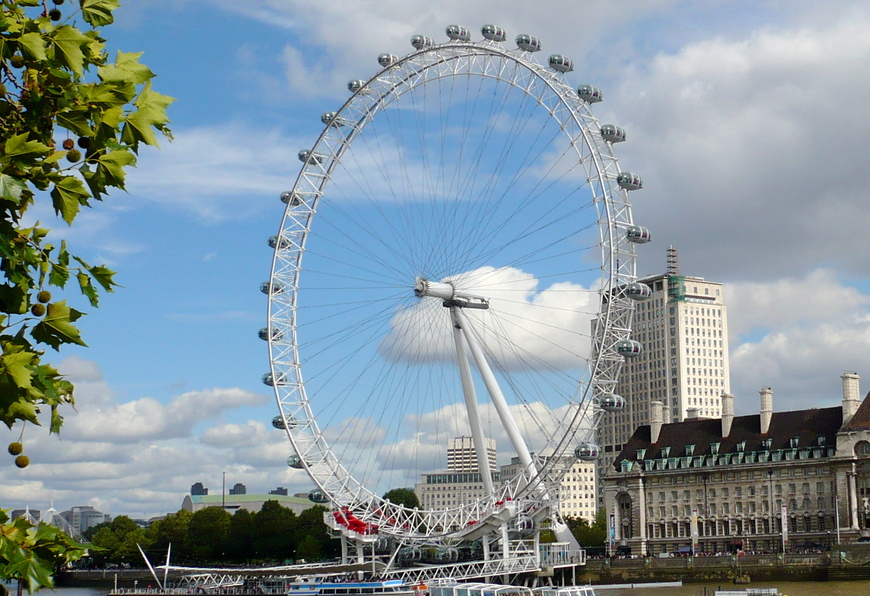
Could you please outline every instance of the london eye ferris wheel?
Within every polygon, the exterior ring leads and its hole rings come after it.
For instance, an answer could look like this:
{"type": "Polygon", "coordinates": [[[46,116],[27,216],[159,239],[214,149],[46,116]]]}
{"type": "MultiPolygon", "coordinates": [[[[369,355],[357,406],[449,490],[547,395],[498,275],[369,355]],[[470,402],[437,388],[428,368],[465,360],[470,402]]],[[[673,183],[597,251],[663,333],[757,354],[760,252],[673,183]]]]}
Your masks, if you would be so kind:
{"type": "Polygon", "coordinates": [[[350,81],[347,101],[322,115],[323,130],[310,148],[300,152],[301,169],[293,185],[280,196],[285,206],[278,234],[269,240],[274,250],[270,280],[261,286],[268,297],[268,326],[259,333],[267,341],[271,367],[263,382],[273,387],[280,411],[273,424],[286,432],[293,449],[288,465],[305,470],[316,485],[309,498],[333,506],[335,518],[349,534],[442,544],[479,536],[540,510],[545,518],[559,515],[551,494],[570,461],[595,459],[594,429],[598,419],[624,407],[614,388],[621,363],[642,348],[629,338],[634,301],[649,297],[649,289],[636,279],[635,252],[651,235],[632,220],[629,193],[642,187],[640,177],[620,168],[613,147],[626,136],[620,126],[599,123],[590,108],[603,98],[599,88],[568,83],[573,61],[557,53],[539,63],[540,40],[524,33],[510,45],[502,28],[486,24],[478,41],[463,27],[451,25],[443,44],[417,34],[407,55],[381,54],[373,77],[350,81]],[[414,486],[444,470],[450,438],[472,437],[477,461],[468,480],[477,489],[412,510],[382,497],[389,489],[414,486]],[[502,478],[486,447],[495,443],[500,463],[513,462],[516,474],[502,478]],[[505,503],[526,503],[522,510],[504,514],[505,503]]]}

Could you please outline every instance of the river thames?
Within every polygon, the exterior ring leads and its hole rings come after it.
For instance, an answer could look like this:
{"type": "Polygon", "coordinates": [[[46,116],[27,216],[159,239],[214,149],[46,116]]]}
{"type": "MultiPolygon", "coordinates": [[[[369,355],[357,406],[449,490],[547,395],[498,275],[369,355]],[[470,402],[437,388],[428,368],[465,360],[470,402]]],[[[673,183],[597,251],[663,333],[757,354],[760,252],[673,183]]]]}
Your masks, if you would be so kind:
{"type": "MultiPolygon", "coordinates": [[[[769,588],[773,587],[778,588],[783,596],[870,596],[870,581],[831,581],[829,582],[789,582],[753,583],[748,586],[734,586],[730,584],[718,583],[699,583],[687,584],[681,587],[630,589],[597,590],[597,596],[713,596],[716,589],[769,588]]],[[[53,591],[43,590],[41,594],[54,594],[58,596],[106,596],[108,588],[59,588],[53,591]]]]}

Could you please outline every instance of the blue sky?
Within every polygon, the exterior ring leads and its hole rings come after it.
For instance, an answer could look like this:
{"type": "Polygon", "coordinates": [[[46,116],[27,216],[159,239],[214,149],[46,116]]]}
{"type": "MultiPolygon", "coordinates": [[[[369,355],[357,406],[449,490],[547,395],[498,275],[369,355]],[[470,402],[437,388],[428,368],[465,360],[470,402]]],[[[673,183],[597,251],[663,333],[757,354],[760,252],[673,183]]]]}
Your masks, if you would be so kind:
{"type": "Polygon", "coordinates": [[[617,148],[620,163],[644,176],[645,188],[632,195],[635,219],[653,230],[654,242],[643,249],[639,274],[661,273],[668,244],[679,247],[682,272],[726,283],[731,327],[732,388],[739,413],[757,412],[758,389],[772,386],[777,410],[838,404],[843,371],[870,376],[870,250],[864,240],[868,226],[865,140],[870,132],[867,28],[870,16],[863,2],[840,2],[836,11],[822,10],[815,2],[501,2],[488,8],[458,1],[298,2],[291,0],[141,0],[126,2],[104,33],[114,51],[145,52],[141,60],[156,72],[155,89],[178,99],[169,110],[176,142],[143,152],[125,193],[112,196],[65,231],[48,210],[40,216],[92,262],[103,261],[118,272],[119,290],[81,321],[88,349],[69,349],[55,359],[77,385],[78,413],[69,411],[61,439],[30,427],[24,439],[33,464],[25,471],[0,466],[0,502],[5,507],[63,508],[90,503],[109,513],[148,516],[176,510],[191,484],[199,480],[218,492],[222,472],[257,493],[282,485],[305,491],[310,483],[283,465],[290,446],[268,423],[277,410],[260,377],[268,368],[266,349],[255,333],[265,324],[266,301],[257,286],[268,277],[271,255],[265,240],[277,232],[283,207],[277,196],[291,186],[300,167],[295,153],[311,145],[321,130],[320,113],[337,108],[347,98],[346,81],[375,74],[378,53],[405,54],[412,34],[422,33],[442,42],[446,24],[462,23],[478,38],[481,24],[496,22],[512,36],[525,31],[541,38],[545,53],[562,52],[576,61],[570,84],[596,83],[606,99],[593,110],[600,121],[624,125],[630,140],[617,148]]]}

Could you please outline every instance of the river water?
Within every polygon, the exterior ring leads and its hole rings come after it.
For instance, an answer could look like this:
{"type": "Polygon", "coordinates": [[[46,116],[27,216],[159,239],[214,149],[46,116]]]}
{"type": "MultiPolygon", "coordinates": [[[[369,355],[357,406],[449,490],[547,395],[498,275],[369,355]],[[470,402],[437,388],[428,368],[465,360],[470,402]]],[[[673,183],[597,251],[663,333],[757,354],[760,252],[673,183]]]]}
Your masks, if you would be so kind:
{"type": "MultiPolygon", "coordinates": [[[[778,588],[783,596],[870,596],[870,581],[830,581],[828,582],[754,582],[748,586],[735,586],[725,583],[699,583],[687,584],[681,587],[603,590],[597,591],[597,596],[712,596],[717,588],[727,589],[758,588],[778,588]]],[[[53,591],[44,590],[39,593],[45,596],[106,596],[107,588],[59,588],[53,591]]]]}

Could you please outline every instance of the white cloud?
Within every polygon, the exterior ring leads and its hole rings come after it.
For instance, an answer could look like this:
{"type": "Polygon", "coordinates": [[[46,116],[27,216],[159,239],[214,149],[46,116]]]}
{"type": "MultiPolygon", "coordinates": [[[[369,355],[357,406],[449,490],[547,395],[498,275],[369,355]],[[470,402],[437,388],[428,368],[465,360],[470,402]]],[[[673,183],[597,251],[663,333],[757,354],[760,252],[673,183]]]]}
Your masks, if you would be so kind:
{"type": "Polygon", "coordinates": [[[729,318],[729,329],[733,341],[738,337],[755,329],[776,330],[796,325],[815,325],[853,317],[870,303],[870,298],[855,288],[843,285],[835,271],[830,269],[816,269],[801,279],[788,278],[761,282],[736,282],[725,285],[725,301],[728,306],[729,318]]]}
{"type": "MultiPolygon", "coordinates": [[[[487,266],[446,279],[433,281],[453,284],[468,294],[490,299],[490,310],[463,309],[463,315],[468,321],[473,333],[479,334],[500,365],[512,369],[552,367],[564,369],[580,368],[588,354],[592,314],[598,294],[566,281],[538,290],[539,282],[534,276],[512,267],[496,268],[487,266]]],[[[392,360],[431,358],[453,362],[455,354],[452,326],[444,322],[449,312],[443,308],[439,299],[429,298],[417,302],[410,308],[397,312],[391,322],[391,330],[378,350],[392,360]]]]}
{"type": "Polygon", "coordinates": [[[177,510],[193,482],[202,481],[218,490],[222,473],[227,472],[228,482],[245,482],[251,491],[267,492],[279,483],[294,490],[308,491],[312,483],[305,475],[288,469],[285,462],[290,449],[287,439],[282,433],[269,431],[262,421],[245,419],[270,400],[267,396],[233,388],[186,392],[165,403],[143,397],[119,404],[114,391],[105,381],[97,364],[78,357],[69,357],[58,366],[76,385],[76,410],[64,409],[65,422],[60,436],[49,435],[46,428],[26,426],[23,443],[32,465],[22,471],[11,465],[0,466],[0,497],[5,507],[45,509],[53,501],[57,510],[83,504],[96,504],[106,513],[151,516],[177,510]],[[225,422],[226,417],[235,418],[235,422],[225,422]]]}
{"type": "Polygon", "coordinates": [[[272,208],[277,214],[283,206],[278,199],[281,190],[291,187],[299,171],[298,151],[311,144],[311,139],[296,140],[275,130],[262,128],[252,124],[234,123],[210,127],[180,128],[174,131],[175,141],[162,147],[161,151],[153,153],[129,174],[127,187],[131,194],[157,202],[172,211],[187,211],[208,224],[243,217],[272,208]]]}
{"type": "Polygon", "coordinates": [[[841,398],[839,375],[846,371],[865,372],[870,352],[870,296],[843,284],[830,269],[818,269],[802,279],[778,279],[766,283],[754,282],[730,284],[726,295],[732,339],[731,365],[732,391],[737,398],[737,408],[743,412],[756,412],[758,407],[756,396],[759,389],[771,386],[781,399],[776,405],[777,410],[790,410],[837,405],[841,398]]]}
{"type": "Polygon", "coordinates": [[[870,79],[854,76],[870,59],[870,40],[864,33],[870,24],[868,14],[845,11],[839,20],[810,27],[763,28],[735,37],[717,37],[690,44],[673,53],[658,53],[649,62],[632,65],[620,88],[610,93],[619,122],[627,127],[630,141],[618,147],[623,164],[645,176],[644,194],[635,194],[636,218],[652,229],[655,237],[680,246],[684,271],[735,278],[768,279],[772,276],[801,274],[808,264],[827,262],[865,276],[870,272],[870,248],[858,241],[870,224],[862,178],[867,166],[862,140],[870,133],[870,116],[863,106],[870,91],[870,79]]]}

